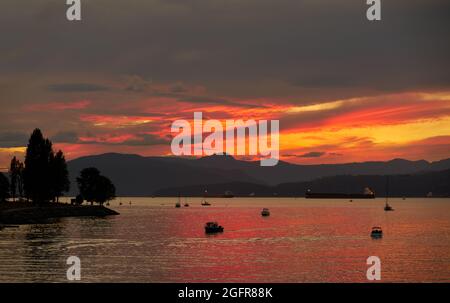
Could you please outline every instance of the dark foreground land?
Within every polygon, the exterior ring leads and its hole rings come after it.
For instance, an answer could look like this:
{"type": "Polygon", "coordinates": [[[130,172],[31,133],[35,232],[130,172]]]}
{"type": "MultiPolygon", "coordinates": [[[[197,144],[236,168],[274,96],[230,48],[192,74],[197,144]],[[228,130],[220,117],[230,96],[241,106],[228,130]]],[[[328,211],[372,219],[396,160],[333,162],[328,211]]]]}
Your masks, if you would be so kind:
{"type": "Polygon", "coordinates": [[[119,213],[103,206],[92,206],[84,205],[80,206],[58,203],[48,203],[40,205],[35,205],[25,202],[4,202],[0,204],[0,226],[3,224],[31,224],[44,223],[50,219],[56,218],[89,216],[94,217],[104,217],[112,215],[118,215],[119,213]]]}

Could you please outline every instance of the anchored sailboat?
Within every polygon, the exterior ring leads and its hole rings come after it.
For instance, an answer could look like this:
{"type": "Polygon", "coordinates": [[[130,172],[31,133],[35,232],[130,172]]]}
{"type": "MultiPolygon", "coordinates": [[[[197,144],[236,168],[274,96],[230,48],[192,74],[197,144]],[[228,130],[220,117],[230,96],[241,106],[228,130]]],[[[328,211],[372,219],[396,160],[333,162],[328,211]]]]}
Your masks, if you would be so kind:
{"type": "Polygon", "coordinates": [[[385,202],[384,211],[393,211],[394,209],[388,204],[389,190],[389,176],[387,176],[386,183],[386,198],[385,202]]]}

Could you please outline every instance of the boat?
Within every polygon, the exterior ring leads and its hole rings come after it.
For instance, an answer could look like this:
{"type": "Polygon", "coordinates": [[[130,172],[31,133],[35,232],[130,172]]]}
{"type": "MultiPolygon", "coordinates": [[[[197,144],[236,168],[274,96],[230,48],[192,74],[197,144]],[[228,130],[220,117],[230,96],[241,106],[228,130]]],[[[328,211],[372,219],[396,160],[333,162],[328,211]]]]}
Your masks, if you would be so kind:
{"type": "Polygon", "coordinates": [[[204,199],[201,203],[202,206],[211,206],[211,204],[204,199]]]}
{"type": "Polygon", "coordinates": [[[371,235],[372,238],[381,238],[383,234],[381,227],[377,226],[376,226],[372,228],[371,235]]]}
{"type": "Polygon", "coordinates": [[[366,187],[363,193],[357,194],[359,193],[353,193],[347,194],[349,193],[315,193],[310,190],[308,190],[305,194],[305,198],[312,199],[374,199],[375,197],[375,193],[368,187],[366,187]]]}
{"type": "Polygon", "coordinates": [[[261,215],[264,216],[270,216],[270,212],[268,208],[263,208],[262,212],[261,210],[261,215]]]}
{"type": "Polygon", "coordinates": [[[187,201],[186,197],[185,200],[184,207],[189,207],[190,206],[187,202],[187,201]]]}
{"type": "Polygon", "coordinates": [[[218,233],[223,232],[224,228],[221,226],[216,222],[207,222],[205,225],[205,233],[209,234],[214,233],[218,233]]]}
{"type": "Polygon", "coordinates": [[[393,206],[391,206],[386,202],[384,209],[384,211],[392,211],[395,210],[391,207],[393,206]]]}
{"type": "Polygon", "coordinates": [[[387,177],[386,186],[386,199],[384,209],[384,211],[393,211],[394,209],[388,204],[389,192],[389,177],[387,177]]]}
{"type": "Polygon", "coordinates": [[[180,198],[179,196],[178,199],[178,200],[175,205],[176,208],[180,208],[181,207],[180,198]]]}

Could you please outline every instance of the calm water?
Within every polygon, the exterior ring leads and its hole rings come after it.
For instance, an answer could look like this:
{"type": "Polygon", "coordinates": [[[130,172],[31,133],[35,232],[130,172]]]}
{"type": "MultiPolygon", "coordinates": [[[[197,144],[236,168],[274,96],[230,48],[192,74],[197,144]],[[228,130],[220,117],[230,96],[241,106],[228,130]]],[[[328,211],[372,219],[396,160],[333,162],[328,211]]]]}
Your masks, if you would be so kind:
{"type": "Polygon", "coordinates": [[[367,256],[379,256],[382,261],[382,281],[450,282],[450,199],[391,199],[390,203],[396,208],[394,212],[384,213],[382,198],[372,201],[356,200],[352,203],[346,200],[327,201],[298,199],[266,199],[255,198],[211,199],[212,207],[200,207],[200,199],[189,198],[190,208],[174,209],[176,198],[122,198],[122,206],[117,199],[110,206],[122,214],[105,219],[81,218],[68,218],[46,225],[27,225],[16,228],[8,228],[0,231],[0,282],[41,282],[66,281],[66,259],[72,255],[80,257],[82,264],[82,281],[87,282],[340,282],[366,282],[367,256]],[[204,235],[203,224],[211,220],[216,220],[225,227],[225,233],[217,235],[204,235]],[[385,236],[379,240],[370,239],[369,233],[373,225],[382,225],[385,236]],[[262,207],[270,208],[272,216],[264,218],[259,215],[262,207]]]}

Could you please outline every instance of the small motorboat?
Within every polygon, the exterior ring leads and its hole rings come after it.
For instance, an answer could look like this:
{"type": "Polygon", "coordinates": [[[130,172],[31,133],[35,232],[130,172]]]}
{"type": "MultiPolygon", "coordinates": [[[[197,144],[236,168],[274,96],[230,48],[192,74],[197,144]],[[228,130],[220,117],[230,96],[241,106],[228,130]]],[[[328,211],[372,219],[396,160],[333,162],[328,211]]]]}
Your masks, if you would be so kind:
{"type": "Polygon", "coordinates": [[[263,208],[262,212],[261,210],[261,215],[264,216],[270,216],[270,212],[268,208],[263,208]]]}
{"type": "Polygon", "coordinates": [[[374,238],[380,238],[384,235],[383,234],[381,227],[375,226],[377,227],[373,227],[371,233],[371,237],[374,238]]]}
{"type": "Polygon", "coordinates": [[[209,234],[214,233],[218,233],[223,232],[224,228],[221,226],[216,222],[207,222],[205,225],[205,233],[209,234]]]}

